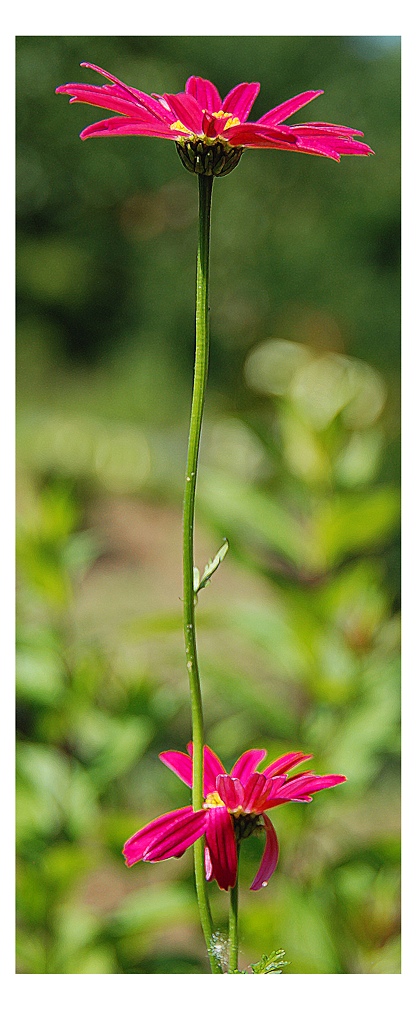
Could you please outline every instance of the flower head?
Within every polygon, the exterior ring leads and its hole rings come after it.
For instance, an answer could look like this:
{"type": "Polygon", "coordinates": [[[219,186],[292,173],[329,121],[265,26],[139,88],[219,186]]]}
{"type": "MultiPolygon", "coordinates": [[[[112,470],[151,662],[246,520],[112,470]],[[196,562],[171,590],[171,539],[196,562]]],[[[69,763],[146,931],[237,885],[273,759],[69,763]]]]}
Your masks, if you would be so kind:
{"type": "Polygon", "coordinates": [[[187,169],[198,174],[220,176],[228,174],[238,163],[245,148],[271,148],[294,151],[326,157],[339,162],[341,155],[368,155],[373,153],[370,147],[354,138],[363,135],[360,131],[347,127],[320,122],[285,125],[287,119],[323,92],[319,90],[307,91],[278,105],[254,122],[247,120],[260,88],[259,83],[240,83],[229,92],[223,100],[214,84],[200,77],[191,76],[186,83],[185,91],[177,94],[150,95],[124,84],[109,73],[90,63],[80,65],[95,70],[110,82],[102,85],[78,84],[70,83],[56,88],[57,92],[71,95],[70,101],[85,103],[115,112],[116,116],[102,120],[84,129],[80,135],[82,140],[94,136],[109,136],[146,135],[175,141],[180,158],[187,169]]]}
{"type": "MultiPolygon", "coordinates": [[[[253,834],[266,833],[266,842],[260,867],[251,885],[252,891],[266,885],[277,865],[279,849],[276,833],[266,811],[287,802],[310,802],[314,793],[346,781],[345,776],[337,775],[320,776],[311,771],[301,772],[289,778],[287,772],[313,756],[298,752],[285,754],[260,772],[256,770],[268,753],[264,750],[251,750],[244,752],[234,765],[229,776],[217,755],[209,747],[204,746],[204,808],[196,811],[189,806],[165,814],[141,829],[125,843],[123,851],[128,867],[139,861],[157,862],[174,856],[179,857],[199,838],[205,835],[205,864],[207,880],[215,879],[221,889],[227,890],[235,885],[237,870],[237,853],[239,842],[253,834]]],[[[188,754],[176,751],[164,751],[158,756],[187,786],[192,787],[192,744],[188,744],[188,754]]]]}

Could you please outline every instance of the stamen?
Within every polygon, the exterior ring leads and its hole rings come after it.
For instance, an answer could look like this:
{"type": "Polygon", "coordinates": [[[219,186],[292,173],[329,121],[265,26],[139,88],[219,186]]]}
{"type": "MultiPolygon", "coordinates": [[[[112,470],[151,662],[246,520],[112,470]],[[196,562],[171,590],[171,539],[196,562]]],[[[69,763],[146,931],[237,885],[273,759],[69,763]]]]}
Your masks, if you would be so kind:
{"type": "Polygon", "coordinates": [[[212,808],[220,806],[225,806],[219,795],[217,791],[215,791],[207,795],[204,802],[203,807],[206,808],[212,808]]]}
{"type": "Polygon", "coordinates": [[[191,132],[189,129],[185,127],[181,121],[178,120],[171,124],[170,125],[170,129],[175,131],[180,130],[187,134],[191,134],[191,132]]]}
{"type": "Polygon", "coordinates": [[[221,111],[209,113],[215,118],[223,118],[228,121],[224,124],[224,129],[228,129],[232,126],[240,125],[240,121],[237,117],[233,117],[231,113],[220,110],[221,111]]]}

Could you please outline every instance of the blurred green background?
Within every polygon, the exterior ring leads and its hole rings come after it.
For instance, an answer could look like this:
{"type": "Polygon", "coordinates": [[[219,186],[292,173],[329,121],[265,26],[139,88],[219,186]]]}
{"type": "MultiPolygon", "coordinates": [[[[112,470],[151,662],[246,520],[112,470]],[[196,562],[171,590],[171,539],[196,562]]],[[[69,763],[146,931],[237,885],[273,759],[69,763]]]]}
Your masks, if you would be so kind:
{"type": "MultiPolygon", "coordinates": [[[[126,838],[153,817],[188,802],[188,790],[157,760],[160,749],[185,747],[191,732],[181,627],[181,505],[192,373],[197,181],[182,169],[173,144],[143,137],[79,142],[79,131],[106,114],[53,94],[61,82],[101,80],[78,64],[87,59],[146,92],[180,91],[190,73],[212,78],[223,95],[240,80],[262,81],[252,119],[302,90],[323,88],[326,94],[294,118],[339,122],[362,129],[377,156],[330,161],[273,151],[246,151],[236,172],[214,185],[211,306],[212,352],[198,491],[196,561],[202,570],[227,535],[231,551],[197,606],[207,739],[228,766],[249,746],[267,746],[270,760],[290,749],[313,751],[315,771],[346,774],[349,784],[317,797],[308,808],[289,804],[272,814],[282,846],[279,866],[265,893],[249,893],[262,843],[250,838],[242,855],[241,966],[283,946],[291,973],[399,973],[399,203],[400,41],[398,37],[192,37],[33,36],[17,38],[18,528],[18,973],[208,973],[194,897],[191,856],[126,870],[120,851],[126,838]]],[[[218,930],[226,930],[227,896],[209,885],[218,930]]]]}

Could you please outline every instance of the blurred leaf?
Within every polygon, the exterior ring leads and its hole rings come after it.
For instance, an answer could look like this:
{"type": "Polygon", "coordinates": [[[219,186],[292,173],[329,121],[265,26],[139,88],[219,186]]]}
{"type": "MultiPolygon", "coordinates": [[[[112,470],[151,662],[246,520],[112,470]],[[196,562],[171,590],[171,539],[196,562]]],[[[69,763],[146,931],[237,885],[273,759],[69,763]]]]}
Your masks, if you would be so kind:
{"type": "Polygon", "coordinates": [[[45,939],[40,935],[33,932],[29,933],[19,929],[16,942],[16,974],[45,974],[47,965],[47,955],[45,939]]]}
{"type": "Polygon", "coordinates": [[[219,471],[210,471],[205,467],[200,476],[199,487],[201,502],[204,511],[226,530],[228,539],[247,540],[250,545],[264,543],[271,546],[290,560],[299,565],[314,565],[315,557],[313,545],[308,538],[307,524],[298,520],[274,498],[263,492],[219,471]]]}
{"type": "Polygon", "coordinates": [[[76,955],[77,959],[99,934],[100,930],[100,919],[88,909],[79,904],[75,905],[69,904],[62,904],[57,907],[55,915],[56,947],[54,954],[54,970],[59,973],[59,968],[68,963],[68,959],[76,955]]]}
{"type": "Polygon", "coordinates": [[[370,431],[355,432],[338,456],[335,463],[334,472],[339,481],[346,487],[352,487],[359,484],[369,482],[376,476],[381,463],[383,443],[381,432],[374,429],[370,431]]]}
{"type": "Polygon", "coordinates": [[[79,752],[89,763],[89,775],[96,788],[101,789],[135,764],[146,748],[152,736],[153,727],[150,721],[142,717],[127,717],[119,719],[98,711],[86,711],[73,718],[73,731],[79,752]]]}
{"type": "Polygon", "coordinates": [[[399,674],[399,662],[395,661],[381,662],[374,668],[368,671],[363,696],[353,709],[347,712],[333,740],[330,757],[331,762],[345,774],[356,789],[370,781],[379,767],[381,756],[395,732],[400,717],[399,674]]]}
{"type": "Polygon", "coordinates": [[[116,935],[122,935],[140,930],[144,932],[157,926],[159,928],[165,924],[193,918],[196,914],[193,894],[181,884],[166,884],[163,888],[151,887],[147,888],[145,899],[142,891],[128,896],[111,919],[111,927],[116,935]]]}
{"type": "Polygon", "coordinates": [[[315,533],[327,564],[331,566],[350,553],[365,550],[381,544],[397,529],[400,511],[400,500],[398,490],[393,487],[382,487],[370,492],[350,494],[333,498],[322,505],[315,515],[315,533]]]}
{"type": "Polygon", "coordinates": [[[43,642],[28,641],[23,648],[18,649],[16,665],[16,684],[17,698],[40,704],[55,705],[62,696],[65,686],[65,669],[61,657],[49,650],[47,644],[43,642]]]}
{"type": "Polygon", "coordinates": [[[391,937],[382,947],[363,952],[361,961],[363,974],[402,974],[401,961],[401,944],[400,937],[391,937]]]}
{"type": "Polygon", "coordinates": [[[31,830],[46,836],[66,824],[75,834],[82,833],[93,825],[97,816],[96,797],[94,788],[87,774],[80,764],[55,750],[39,744],[19,743],[17,755],[17,767],[19,779],[22,784],[18,785],[17,800],[17,821],[19,834],[30,834],[31,830]]]}
{"type": "Polygon", "coordinates": [[[65,963],[65,973],[74,974],[112,974],[117,973],[117,966],[114,952],[110,945],[96,944],[91,950],[87,950],[77,953],[76,956],[70,956],[65,963]]]}

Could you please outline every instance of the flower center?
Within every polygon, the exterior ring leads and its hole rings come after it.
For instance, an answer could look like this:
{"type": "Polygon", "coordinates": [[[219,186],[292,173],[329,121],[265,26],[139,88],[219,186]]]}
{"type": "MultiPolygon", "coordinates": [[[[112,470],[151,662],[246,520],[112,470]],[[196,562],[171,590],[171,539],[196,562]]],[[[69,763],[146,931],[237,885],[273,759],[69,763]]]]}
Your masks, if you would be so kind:
{"type": "Polygon", "coordinates": [[[205,808],[211,808],[219,806],[225,806],[219,795],[217,791],[208,794],[205,799],[203,806],[205,808]]]}
{"type": "Polygon", "coordinates": [[[213,112],[208,114],[218,119],[223,118],[227,120],[224,124],[224,130],[234,126],[240,125],[240,121],[237,117],[233,117],[231,113],[221,110],[217,112],[213,112]]]}

